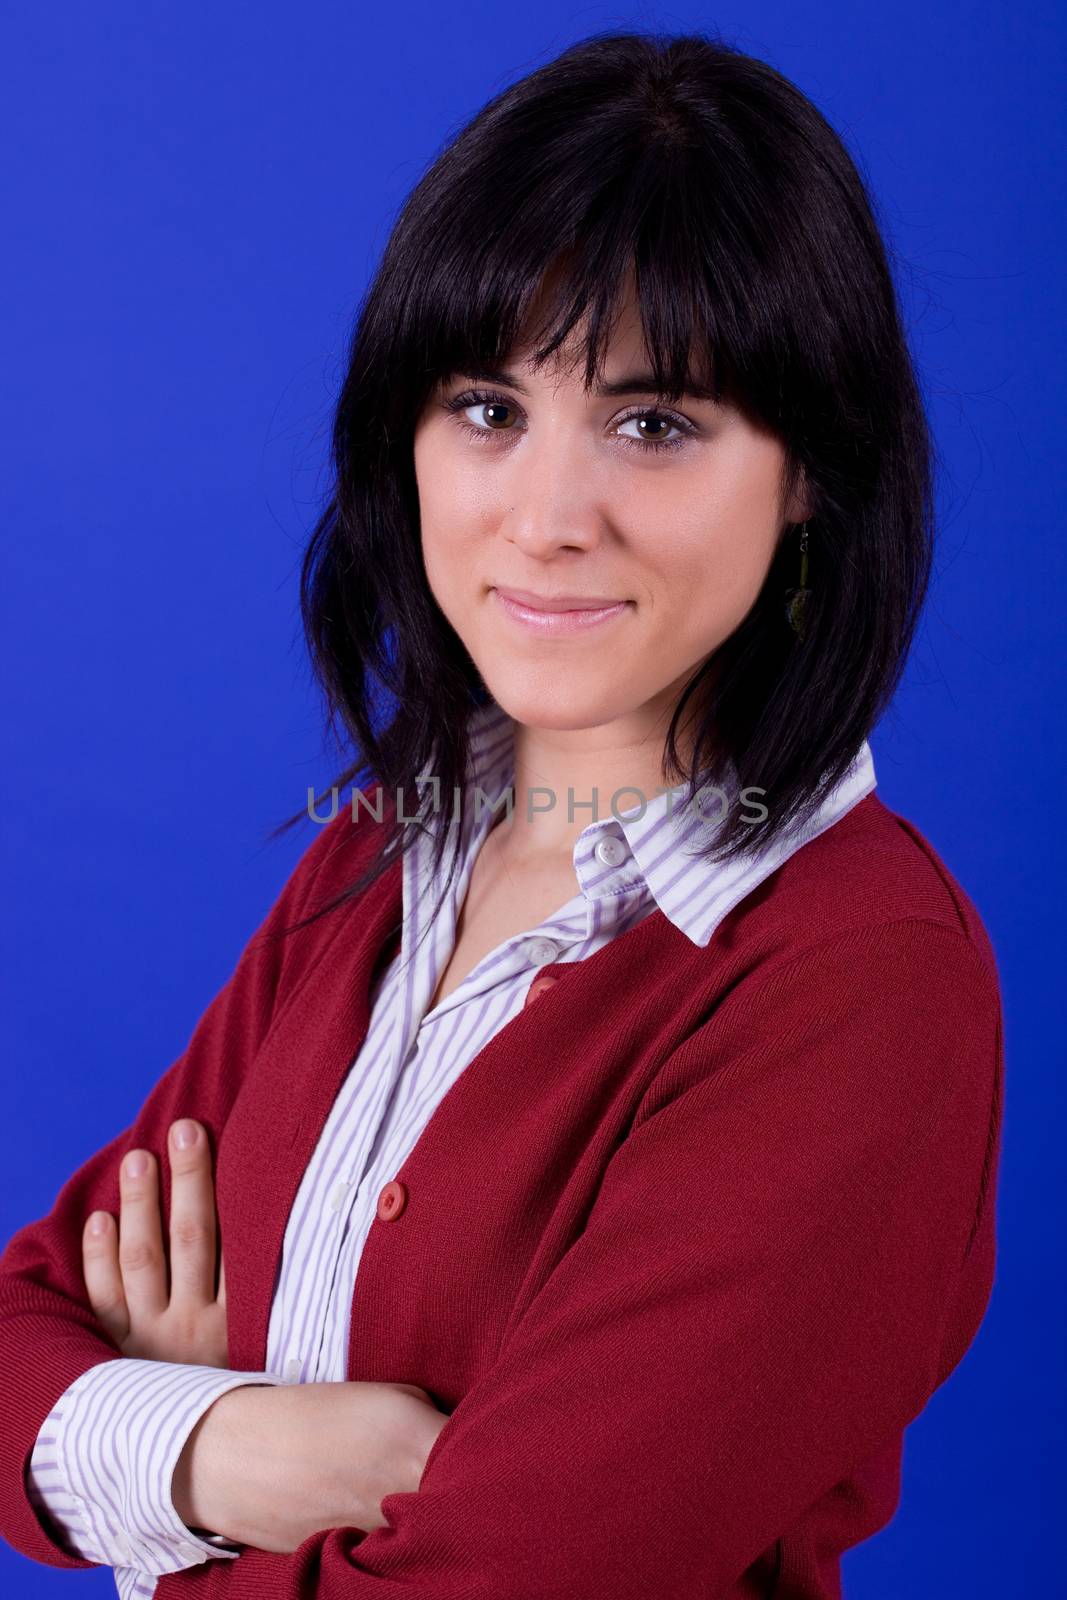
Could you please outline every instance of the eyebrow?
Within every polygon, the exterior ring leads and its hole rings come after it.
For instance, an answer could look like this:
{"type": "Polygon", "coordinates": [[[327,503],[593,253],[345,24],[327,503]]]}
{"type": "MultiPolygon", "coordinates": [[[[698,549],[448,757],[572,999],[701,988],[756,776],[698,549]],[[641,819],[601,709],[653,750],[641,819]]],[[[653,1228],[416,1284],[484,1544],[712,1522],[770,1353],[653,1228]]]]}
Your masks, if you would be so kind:
{"type": "MultiPolygon", "coordinates": [[[[599,382],[592,391],[602,397],[616,397],[629,394],[641,394],[664,399],[667,392],[657,385],[653,374],[645,371],[631,373],[611,382],[599,382]]],[[[509,370],[476,364],[464,367],[452,375],[511,387],[524,395],[529,393],[527,386],[509,370]]],[[[714,403],[719,398],[711,388],[687,377],[682,394],[714,403]]]]}

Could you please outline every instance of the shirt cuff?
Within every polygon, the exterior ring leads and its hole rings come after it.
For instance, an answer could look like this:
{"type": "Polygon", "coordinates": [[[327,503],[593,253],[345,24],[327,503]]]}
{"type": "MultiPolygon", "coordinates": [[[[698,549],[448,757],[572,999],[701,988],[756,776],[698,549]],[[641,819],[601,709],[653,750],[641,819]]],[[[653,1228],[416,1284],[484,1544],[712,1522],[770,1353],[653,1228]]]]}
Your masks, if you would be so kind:
{"type": "Polygon", "coordinates": [[[159,1576],[214,1559],[235,1559],[242,1547],[209,1530],[193,1530],[180,1519],[172,1500],[172,1481],[176,1463],[195,1425],[219,1396],[238,1386],[279,1385],[286,1380],[272,1374],[122,1357],[94,1365],[67,1387],[39,1431],[27,1473],[27,1491],[39,1514],[41,1504],[63,1531],[74,1553],[87,1560],[159,1576]]]}

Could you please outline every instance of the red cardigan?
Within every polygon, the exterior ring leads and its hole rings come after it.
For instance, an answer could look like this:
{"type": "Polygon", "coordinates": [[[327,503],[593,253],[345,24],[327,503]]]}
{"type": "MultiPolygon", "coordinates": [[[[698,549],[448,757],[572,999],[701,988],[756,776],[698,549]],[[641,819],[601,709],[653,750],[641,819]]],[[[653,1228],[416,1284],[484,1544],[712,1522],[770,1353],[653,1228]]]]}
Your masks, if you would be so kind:
{"type": "MultiPolygon", "coordinates": [[[[385,1497],[386,1528],[327,1530],[285,1556],[254,1549],[159,1578],[158,1600],[709,1600],[774,1595],[823,1600],[840,1595],[840,1552],[884,1526],[898,1503],[904,1429],[961,1360],[981,1322],[992,1287],[1002,1079],[1001,999],[993,948],[972,904],[919,832],[871,794],[753,890],[700,949],[658,910],[584,962],[561,967],[557,983],[508,1023],[455,1081],[397,1174],[406,1202],[373,1222],[355,1280],[347,1378],[420,1384],[450,1417],[431,1450],[419,1491],[385,1497]]],[[[81,1228],[90,1209],[118,1210],[119,1159],[134,1144],[155,1150],[169,1208],[166,1128],[179,1115],[202,1119],[215,1142],[233,1369],[263,1370],[272,1287],[288,1211],[332,1100],[367,1031],[369,987],[401,911],[399,863],[353,905],[278,943],[253,937],[181,1054],[152,1090],[134,1122],[69,1178],[49,1215],[15,1234],[0,1261],[0,1532],[19,1552],[55,1567],[81,1567],[41,1527],[25,1493],[23,1472],[43,1418],[76,1375],[119,1354],[87,1305],[81,1273],[81,1228]]],[[[377,824],[342,813],[312,841],[263,925],[271,931],[352,881],[381,838],[377,824]]]]}

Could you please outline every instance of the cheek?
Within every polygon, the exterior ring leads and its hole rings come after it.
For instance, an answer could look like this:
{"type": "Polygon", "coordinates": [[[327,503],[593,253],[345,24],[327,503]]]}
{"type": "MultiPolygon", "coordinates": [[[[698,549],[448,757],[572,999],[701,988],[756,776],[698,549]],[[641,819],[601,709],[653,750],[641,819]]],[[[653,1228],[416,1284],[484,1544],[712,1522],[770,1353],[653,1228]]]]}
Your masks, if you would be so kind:
{"type": "Polygon", "coordinates": [[[486,518],[485,491],[479,488],[478,474],[464,470],[453,452],[437,449],[429,440],[422,448],[416,447],[415,464],[419,504],[421,538],[428,571],[431,561],[440,564],[445,557],[466,551],[477,542],[486,518]]]}
{"type": "Polygon", "coordinates": [[[770,491],[764,496],[760,482],[731,485],[698,485],[665,516],[662,503],[655,509],[659,538],[641,537],[645,568],[650,575],[655,599],[664,599],[657,622],[664,627],[679,626],[686,635],[701,636],[738,625],[760,594],[775,552],[778,537],[776,504],[770,491]]]}
{"type": "Polygon", "coordinates": [[[464,633],[475,596],[474,583],[479,569],[467,534],[452,519],[431,516],[423,523],[421,543],[423,564],[429,589],[436,602],[457,631],[464,633]]]}
{"type": "Polygon", "coordinates": [[[435,448],[432,437],[420,444],[417,440],[414,457],[418,496],[420,537],[424,566],[431,589],[440,602],[445,596],[450,575],[454,576],[456,568],[456,553],[471,525],[469,517],[464,513],[463,482],[445,453],[435,448]]]}

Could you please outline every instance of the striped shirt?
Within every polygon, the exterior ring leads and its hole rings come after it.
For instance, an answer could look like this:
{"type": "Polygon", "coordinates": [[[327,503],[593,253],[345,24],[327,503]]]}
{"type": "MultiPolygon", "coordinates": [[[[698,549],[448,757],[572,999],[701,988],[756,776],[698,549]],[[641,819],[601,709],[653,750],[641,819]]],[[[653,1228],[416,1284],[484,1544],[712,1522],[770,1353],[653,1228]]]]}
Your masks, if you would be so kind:
{"type": "Polygon", "coordinates": [[[73,1554],[113,1568],[121,1600],[151,1600],[158,1576],[240,1552],[191,1531],[175,1512],[170,1490],[174,1467],[192,1429],[216,1398],[237,1385],[344,1381],[353,1289],[360,1256],[383,1187],[406,1159],[444,1094],[498,1031],[522,1010],[538,967],[582,961],[658,907],[695,944],[705,947],[726,915],[798,849],[834,823],[876,787],[868,743],[807,825],[763,850],[711,867],[693,854],[714,830],[715,811],[681,805],[685,784],[588,823],[573,846],[577,893],[538,926],[507,939],[481,960],[451,994],[429,1009],[455,945],[457,924],[476,857],[514,783],[514,723],[492,702],[472,718],[468,783],[481,794],[468,810],[435,877],[429,838],[419,832],[404,860],[402,942],[374,992],[367,1035],[325,1122],[289,1215],[271,1310],[265,1371],[255,1372],[128,1358],[97,1363],[68,1386],[41,1427],[27,1468],[27,1489],[38,1515],[56,1525],[73,1554]],[[456,875],[432,928],[421,920],[435,904],[453,852],[459,855],[456,875]]]}

